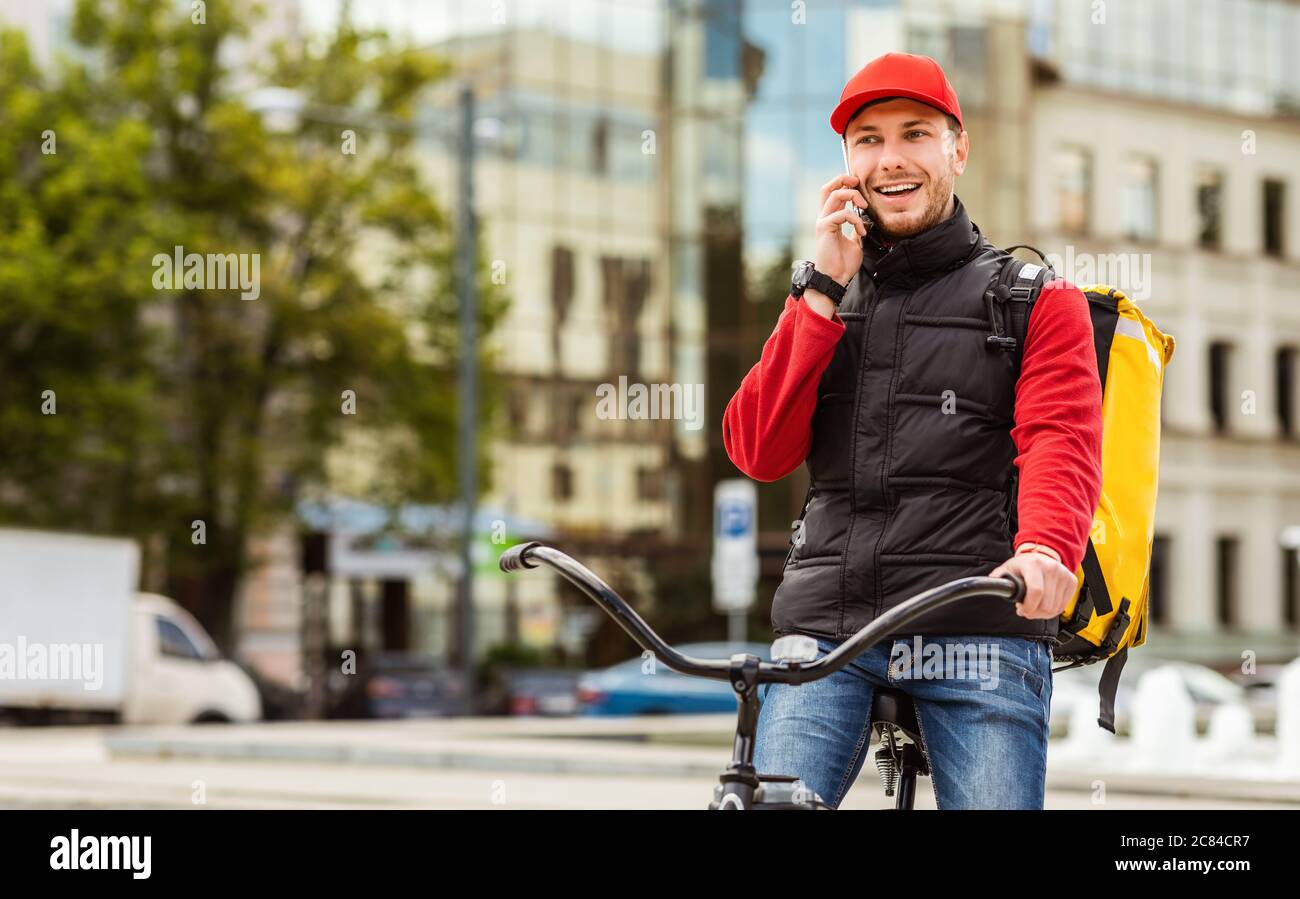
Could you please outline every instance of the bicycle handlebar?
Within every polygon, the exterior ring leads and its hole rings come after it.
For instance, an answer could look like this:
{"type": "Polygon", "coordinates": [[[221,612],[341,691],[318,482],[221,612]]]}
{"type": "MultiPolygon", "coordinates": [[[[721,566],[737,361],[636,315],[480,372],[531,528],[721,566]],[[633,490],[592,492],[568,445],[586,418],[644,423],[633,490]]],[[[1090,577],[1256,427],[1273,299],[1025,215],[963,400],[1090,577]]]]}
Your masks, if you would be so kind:
{"type": "MultiPolygon", "coordinates": [[[[1024,581],[1012,572],[1000,577],[975,576],[958,579],[913,596],[875,619],[824,656],[809,662],[789,660],[759,662],[756,683],[780,683],[800,684],[823,678],[842,668],[889,633],[905,626],[925,614],[952,602],[979,595],[1001,596],[1014,604],[1022,601],[1025,591],[1024,581]]],[[[562,552],[539,542],[532,542],[508,548],[500,558],[499,567],[506,572],[535,568],[541,563],[553,568],[598,604],[644,649],[652,652],[667,666],[683,674],[728,680],[733,666],[732,659],[698,659],[684,655],[669,645],[607,584],[583,565],[562,552]]]]}

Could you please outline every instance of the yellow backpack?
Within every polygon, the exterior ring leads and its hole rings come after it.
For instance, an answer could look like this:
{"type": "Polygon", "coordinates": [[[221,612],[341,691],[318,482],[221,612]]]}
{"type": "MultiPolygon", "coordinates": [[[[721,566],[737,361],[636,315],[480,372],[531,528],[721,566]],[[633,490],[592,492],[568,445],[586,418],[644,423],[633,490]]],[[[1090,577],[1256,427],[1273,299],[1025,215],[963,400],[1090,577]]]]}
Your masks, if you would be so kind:
{"type": "MultiPolygon", "coordinates": [[[[1055,671],[1106,661],[1099,687],[1100,706],[1099,725],[1114,733],[1114,698],[1129,649],[1145,643],[1148,617],[1149,578],[1157,491],[1160,435],[1160,407],[1164,373],[1175,347],[1174,337],[1165,334],[1121,291],[1105,284],[1079,285],[1089,304],[1103,396],[1102,490],[1083,560],[1077,573],[1080,587],[1062,615],[1054,658],[1071,662],[1055,671]]],[[[1043,284],[1055,277],[1045,257],[1043,267],[1011,257],[989,287],[1009,312],[1017,375],[1031,308],[1043,284]]]]}

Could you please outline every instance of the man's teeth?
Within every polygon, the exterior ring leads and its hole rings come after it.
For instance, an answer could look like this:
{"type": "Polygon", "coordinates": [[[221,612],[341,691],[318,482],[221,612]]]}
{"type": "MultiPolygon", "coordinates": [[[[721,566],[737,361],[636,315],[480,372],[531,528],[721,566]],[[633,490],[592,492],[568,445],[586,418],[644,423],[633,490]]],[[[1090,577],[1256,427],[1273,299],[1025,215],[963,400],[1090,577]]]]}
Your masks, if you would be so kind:
{"type": "Polygon", "coordinates": [[[879,192],[887,194],[893,194],[905,192],[915,188],[919,185],[912,183],[910,184],[892,185],[878,188],[879,192]]]}

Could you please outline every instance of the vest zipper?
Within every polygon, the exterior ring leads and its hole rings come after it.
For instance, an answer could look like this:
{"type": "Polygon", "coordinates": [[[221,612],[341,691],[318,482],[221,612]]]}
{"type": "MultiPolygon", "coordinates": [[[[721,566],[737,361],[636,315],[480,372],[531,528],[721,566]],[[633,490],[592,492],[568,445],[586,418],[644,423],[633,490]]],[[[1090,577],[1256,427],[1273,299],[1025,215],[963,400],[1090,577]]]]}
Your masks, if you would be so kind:
{"type": "MultiPolygon", "coordinates": [[[[862,382],[865,376],[870,349],[871,328],[876,310],[884,294],[877,280],[876,264],[873,268],[873,295],[867,306],[863,327],[862,348],[853,399],[852,438],[849,450],[849,520],[844,539],[839,582],[839,621],[836,635],[844,635],[844,621],[847,598],[846,572],[849,562],[852,538],[857,519],[856,508],[857,477],[856,450],[861,413],[862,382]]],[[[878,597],[872,597],[873,610],[878,602],[878,597]]],[[[892,246],[887,252],[892,252],[892,246]]]]}
{"type": "Polygon", "coordinates": [[[888,467],[890,463],[895,434],[895,413],[897,387],[902,368],[902,345],[904,337],[903,317],[913,291],[908,291],[901,296],[896,320],[893,370],[887,395],[885,412],[886,434],[880,481],[882,502],[885,512],[873,551],[873,569],[876,583],[874,617],[878,617],[882,613],[883,593],[879,563],[880,547],[892,519],[894,510],[890,502],[891,498],[888,486],[888,467]]]}
{"type": "Polygon", "coordinates": [[[783,571],[789,566],[794,550],[805,542],[804,525],[808,506],[812,495],[813,489],[810,483],[799,518],[791,523],[790,547],[783,565],[783,571]]]}
{"type": "Polygon", "coordinates": [[[1014,548],[1015,535],[1013,531],[1012,519],[1017,510],[1018,494],[1018,472],[1014,471],[1014,461],[1013,470],[1007,488],[1007,498],[1004,531],[1012,545],[1012,550],[1014,554],[1014,548]]]}

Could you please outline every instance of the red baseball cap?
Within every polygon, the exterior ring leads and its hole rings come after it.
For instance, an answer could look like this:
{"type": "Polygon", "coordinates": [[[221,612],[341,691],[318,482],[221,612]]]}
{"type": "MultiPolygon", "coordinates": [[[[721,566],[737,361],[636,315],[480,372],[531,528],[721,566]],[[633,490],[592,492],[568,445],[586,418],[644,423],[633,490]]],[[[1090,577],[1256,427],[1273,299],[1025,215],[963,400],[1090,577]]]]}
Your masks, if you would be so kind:
{"type": "Polygon", "coordinates": [[[887,53],[871,61],[856,73],[843,88],[840,101],[831,116],[830,123],[836,133],[843,135],[848,123],[866,103],[885,98],[909,98],[932,106],[955,117],[960,124],[962,117],[956,93],[939,64],[930,57],[904,53],[887,53]]]}

